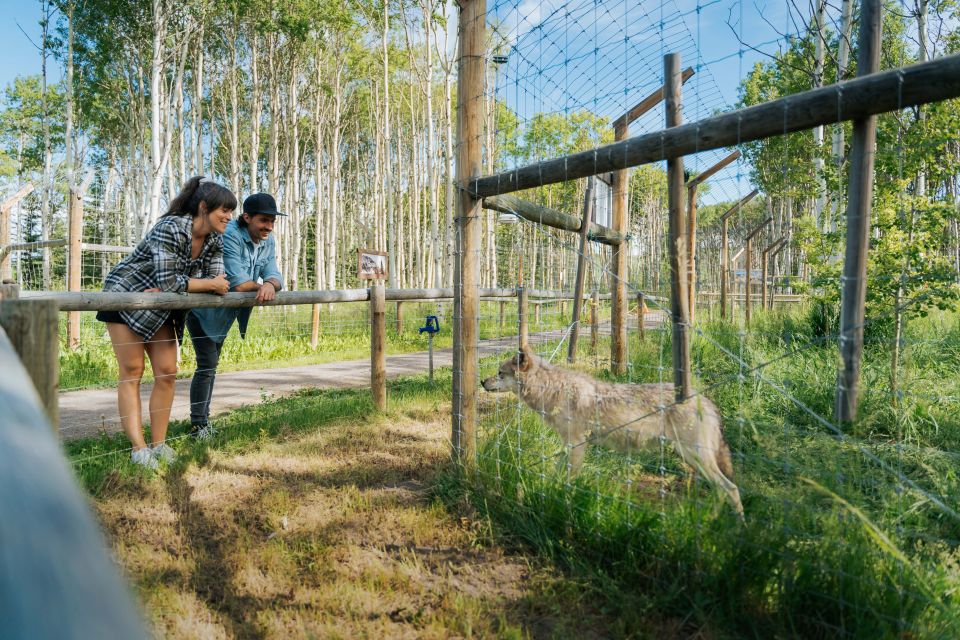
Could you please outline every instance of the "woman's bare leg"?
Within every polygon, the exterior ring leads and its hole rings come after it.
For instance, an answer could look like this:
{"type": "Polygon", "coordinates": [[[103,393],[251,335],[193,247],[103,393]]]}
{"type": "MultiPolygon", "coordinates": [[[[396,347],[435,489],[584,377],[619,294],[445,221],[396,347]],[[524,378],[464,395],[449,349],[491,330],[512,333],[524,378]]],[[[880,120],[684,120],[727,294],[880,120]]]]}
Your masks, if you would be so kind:
{"type": "Polygon", "coordinates": [[[178,347],[174,330],[171,325],[165,324],[145,346],[152,368],[155,380],[149,403],[151,434],[151,439],[153,446],[162,443],[166,438],[172,404],[174,396],[177,368],[177,355],[178,347]]]}
{"type": "Polygon", "coordinates": [[[118,363],[119,372],[118,395],[118,406],[122,427],[135,450],[143,449],[146,445],[142,431],[141,416],[140,385],[144,369],[144,343],[141,337],[131,330],[126,324],[110,322],[106,324],[118,363]]]}

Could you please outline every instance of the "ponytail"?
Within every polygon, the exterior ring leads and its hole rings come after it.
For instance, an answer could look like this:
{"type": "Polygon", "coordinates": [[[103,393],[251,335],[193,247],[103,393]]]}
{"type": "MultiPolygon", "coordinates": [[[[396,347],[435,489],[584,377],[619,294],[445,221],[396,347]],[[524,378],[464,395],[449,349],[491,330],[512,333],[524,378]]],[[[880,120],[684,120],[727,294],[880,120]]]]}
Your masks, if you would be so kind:
{"type": "Polygon", "coordinates": [[[231,211],[235,210],[238,203],[235,195],[229,189],[210,179],[200,176],[196,176],[189,179],[184,185],[179,193],[170,203],[164,216],[181,216],[190,215],[194,217],[200,214],[199,206],[202,201],[206,206],[206,211],[209,212],[222,207],[231,211]]]}

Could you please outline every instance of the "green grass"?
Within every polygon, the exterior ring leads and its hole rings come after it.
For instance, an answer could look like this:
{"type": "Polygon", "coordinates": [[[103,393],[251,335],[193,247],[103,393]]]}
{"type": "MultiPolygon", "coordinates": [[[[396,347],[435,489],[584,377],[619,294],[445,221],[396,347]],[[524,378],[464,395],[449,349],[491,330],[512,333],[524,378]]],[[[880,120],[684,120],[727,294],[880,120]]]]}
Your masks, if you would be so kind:
{"type": "MultiPolygon", "coordinates": [[[[883,343],[867,344],[863,375],[865,393],[858,421],[835,432],[831,416],[837,364],[836,340],[823,338],[813,312],[802,308],[791,315],[760,314],[749,332],[712,320],[691,344],[698,385],[721,407],[748,519],[743,526],[711,489],[698,483],[686,487],[677,456],[658,449],[626,456],[592,447],[582,473],[571,482],[565,474],[561,441],[533,414],[506,398],[484,412],[477,468],[470,473],[450,472],[440,485],[448,505],[469,504],[484,516],[499,539],[537,550],[607,593],[607,604],[638,624],[652,609],[665,616],[685,615],[722,637],[906,637],[947,638],[960,636],[960,522],[950,511],[960,511],[960,357],[960,324],[953,314],[912,322],[908,333],[901,404],[895,409],[885,388],[889,375],[889,354],[883,343]]],[[[671,380],[669,336],[660,333],[641,346],[632,344],[631,381],[671,380]]]]}

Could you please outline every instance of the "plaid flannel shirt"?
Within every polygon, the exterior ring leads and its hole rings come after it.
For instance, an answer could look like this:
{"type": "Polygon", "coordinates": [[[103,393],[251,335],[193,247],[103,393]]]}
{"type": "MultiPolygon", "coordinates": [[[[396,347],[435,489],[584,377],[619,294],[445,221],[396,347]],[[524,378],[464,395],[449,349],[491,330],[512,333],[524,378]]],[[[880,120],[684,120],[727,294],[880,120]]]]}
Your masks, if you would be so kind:
{"type": "MultiPolygon", "coordinates": [[[[106,277],[103,290],[111,292],[140,292],[152,288],[157,288],[164,292],[175,292],[186,293],[190,278],[209,278],[224,273],[222,236],[214,231],[208,235],[197,258],[191,259],[193,219],[190,215],[163,216],[153,227],[130,255],[115,266],[106,277]]],[[[171,316],[170,310],[149,309],[132,311],[121,311],[120,316],[129,327],[147,342],[171,316]]],[[[179,340],[182,336],[182,326],[177,331],[179,340]]]]}

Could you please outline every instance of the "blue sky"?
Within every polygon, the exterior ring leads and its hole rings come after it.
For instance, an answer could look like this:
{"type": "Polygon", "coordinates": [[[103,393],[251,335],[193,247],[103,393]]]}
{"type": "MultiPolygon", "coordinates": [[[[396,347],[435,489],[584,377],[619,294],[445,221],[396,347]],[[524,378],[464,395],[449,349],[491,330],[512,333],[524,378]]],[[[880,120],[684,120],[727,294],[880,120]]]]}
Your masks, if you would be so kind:
{"type": "MultiPolygon", "coordinates": [[[[727,109],[736,101],[738,84],[754,63],[777,51],[783,42],[781,34],[803,28],[788,8],[794,4],[786,1],[725,0],[487,0],[490,20],[500,20],[505,37],[514,45],[509,62],[499,73],[497,93],[525,118],[537,111],[570,112],[583,107],[603,115],[614,116],[659,86],[663,53],[680,51],[684,66],[694,66],[698,72],[685,86],[685,118],[689,121],[708,116],[720,109],[727,109]]],[[[39,43],[40,2],[0,0],[0,10],[6,18],[0,22],[0,52],[5,63],[0,68],[0,84],[7,86],[16,75],[40,73],[39,53],[28,37],[39,43]]],[[[718,176],[707,199],[731,200],[751,189],[744,179],[749,168],[740,162],[718,176]]],[[[662,112],[655,110],[634,125],[633,134],[662,128],[662,112]]],[[[688,159],[694,171],[708,167],[724,154],[719,151],[688,159]]],[[[48,69],[51,81],[62,78],[62,68],[51,58],[48,69]]],[[[794,3],[804,9],[806,3],[794,3]]]]}

